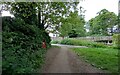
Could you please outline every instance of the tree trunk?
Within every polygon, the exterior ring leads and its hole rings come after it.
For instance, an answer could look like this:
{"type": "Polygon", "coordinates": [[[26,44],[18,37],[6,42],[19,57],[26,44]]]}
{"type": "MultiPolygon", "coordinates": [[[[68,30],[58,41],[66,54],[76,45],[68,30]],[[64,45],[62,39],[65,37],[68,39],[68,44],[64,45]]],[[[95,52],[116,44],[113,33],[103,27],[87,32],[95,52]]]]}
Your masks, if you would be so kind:
{"type": "Polygon", "coordinates": [[[38,26],[40,29],[44,29],[44,24],[41,23],[41,10],[39,8],[38,13],[38,26]]]}

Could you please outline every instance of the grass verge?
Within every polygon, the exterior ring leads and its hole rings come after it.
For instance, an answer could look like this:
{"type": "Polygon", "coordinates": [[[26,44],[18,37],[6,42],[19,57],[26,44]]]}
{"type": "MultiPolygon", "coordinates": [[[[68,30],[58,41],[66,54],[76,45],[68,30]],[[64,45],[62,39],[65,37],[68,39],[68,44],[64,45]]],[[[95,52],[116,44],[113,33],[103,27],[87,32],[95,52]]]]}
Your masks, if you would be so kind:
{"type": "Polygon", "coordinates": [[[62,44],[72,45],[83,46],[92,47],[96,47],[99,48],[97,47],[101,48],[100,47],[104,48],[108,47],[108,46],[102,43],[95,42],[91,41],[84,40],[72,39],[65,39],[60,42],[62,44]]]}
{"type": "Polygon", "coordinates": [[[85,60],[89,63],[98,68],[103,69],[101,70],[106,70],[113,73],[118,73],[118,50],[117,49],[107,48],[73,48],[72,50],[85,60]]]}
{"type": "Polygon", "coordinates": [[[59,44],[60,42],[61,41],[54,40],[53,42],[53,40],[49,43],[54,44],[59,44]]]}
{"type": "Polygon", "coordinates": [[[59,46],[52,46],[52,48],[62,48],[59,46]]]}

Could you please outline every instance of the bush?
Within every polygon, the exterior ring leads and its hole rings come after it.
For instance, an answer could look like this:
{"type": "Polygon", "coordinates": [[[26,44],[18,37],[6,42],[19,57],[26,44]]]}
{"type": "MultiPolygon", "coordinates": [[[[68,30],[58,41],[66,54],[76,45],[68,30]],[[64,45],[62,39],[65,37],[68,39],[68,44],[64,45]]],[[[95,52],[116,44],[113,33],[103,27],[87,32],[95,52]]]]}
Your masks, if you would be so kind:
{"type": "Polygon", "coordinates": [[[59,44],[61,42],[57,40],[53,41],[55,40],[51,41],[51,44],[59,44]]]}
{"type": "Polygon", "coordinates": [[[102,43],[98,43],[96,42],[83,40],[75,39],[65,39],[61,41],[61,44],[76,45],[81,46],[96,47],[103,47],[101,48],[108,47],[106,45],[102,43]]]}
{"type": "Polygon", "coordinates": [[[6,73],[14,74],[19,73],[30,73],[35,72],[37,68],[41,68],[39,67],[43,64],[44,60],[44,55],[46,51],[46,49],[43,49],[42,46],[42,40],[45,39],[47,44],[47,48],[51,47],[50,46],[50,38],[47,33],[43,30],[41,30],[35,25],[31,25],[25,24],[25,23],[22,19],[10,18],[4,17],[2,18],[3,24],[3,31],[2,35],[3,33],[2,40],[2,72],[3,74],[6,73]]]}
{"type": "Polygon", "coordinates": [[[61,41],[61,44],[64,44],[73,45],[73,44],[70,39],[65,39],[61,41]]]}
{"type": "Polygon", "coordinates": [[[118,48],[120,48],[120,34],[114,34],[113,37],[113,47],[118,48]]]}

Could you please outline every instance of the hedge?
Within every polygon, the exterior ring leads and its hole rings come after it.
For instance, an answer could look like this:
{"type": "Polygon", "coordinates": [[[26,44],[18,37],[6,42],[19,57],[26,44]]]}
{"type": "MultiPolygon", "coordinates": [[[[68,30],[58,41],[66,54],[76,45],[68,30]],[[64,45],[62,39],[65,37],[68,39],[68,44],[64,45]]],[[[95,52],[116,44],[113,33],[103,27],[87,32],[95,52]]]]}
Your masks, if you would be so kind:
{"type": "Polygon", "coordinates": [[[36,25],[30,25],[25,23],[22,19],[18,18],[3,17],[2,20],[2,29],[3,27],[2,38],[3,38],[2,41],[2,73],[6,75],[7,75],[6,73],[12,74],[21,73],[31,73],[36,72],[37,68],[40,68],[44,62],[44,58],[46,51],[46,49],[43,49],[42,46],[42,40],[45,39],[47,43],[47,48],[51,47],[50,46],[50,41],[51,41],[49,36],[44,30],[40,30],[36,25]]]}
{"type": "Polygon", "coordinates": [[[51,44],[59,44],[61,42],[57,40],[53,40],[52,42],[51,40],[51,44]]]}

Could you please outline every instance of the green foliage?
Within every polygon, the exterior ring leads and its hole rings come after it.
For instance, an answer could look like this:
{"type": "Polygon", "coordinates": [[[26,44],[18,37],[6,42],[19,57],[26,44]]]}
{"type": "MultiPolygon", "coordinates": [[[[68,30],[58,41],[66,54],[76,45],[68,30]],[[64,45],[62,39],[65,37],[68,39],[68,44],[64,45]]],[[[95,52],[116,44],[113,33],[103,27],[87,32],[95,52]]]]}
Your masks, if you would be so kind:
{"type": "Polygon", "coordinates": [[[116,48],[120,48],[120,34],[114,34],[113,37],[113,46],[116,48]]]}
{"type": "Polygon", "coordinates": [[[108,46],[102,43],[99,43],[91,41],[82,40],[76,39],[65,39],[61,41],[61,44],[76,45],[81,46],[96,47],[99,47],[104,48],[108,46]]]}
{"type": "Polygon", "coordinates": [[[57,40],[53,41],[55,40],[51,41],[51,44],[59,44],[61,42],[57,40]]]}
{"type": "Polygon", "coordinates": [[[79,16],[77,10],[76,12],[72,13],[74,12],[71,12],[69,17],[63,19],[64,24],[63,22],[62,25],[60,29],[59,30],[61,34],[61,36],[67,36],[71,37],[84,36],[85,34],[84,35],[85,31],[84,26],[85,22],[84,18],[81,17],[83,16],[79,16]]]}
{"type": "Polygon", "coordinates": [[[68,33],[69,38],[73,38],[78,36],[77,32],[75,31],[77,30],[70,30],[72,31],[68,33]]]}
{"type": "Polygon", "coordinates": [[[76,51],[74,52],[78,54],[76,55],[80,55],[78,56],[81,57],[89,63],[91,63],[91,65],[92,65],[103,70],[106,70],[112,73],[118,73],[118,65],[119,67],[118,60],[118,50],[117,49],[109,48],[75,48],[71,50],[76,51]]]}
{"type": "Polygon", "coordinates": [[[73,45],[73,44],[70,39],[65,39],[61,41],[61,44],[64,44],[73,45]]]}
{"type": "Polygon", "coordinates": [[[11,7],[10,11],[11,10],[10,12],[14,14],[14,16],[18,18],[18,17],[22,18],[25,22],[26,23],[31,24],[35,24],[36,20],[37,22],[37,17],[36,12],[37,14],[37,8],[36,10],[37,3],[33,2],[12,2],[8,3],[11,7]]]}
{"type": "Polygon", "coordinates": [[[58,29],[60,22],[62,22],[63,15],[64,16],[69,16],[71,9],[70,11],[71,7],[74,11],[75,10],[77,5],[78,5],[79,2],[70,2],[72,3],[66,2],[6,2],[6,4],[12,6],[8,9],[12,12],[10,13],[13,13],[15,17],[19,17],[23,19],[24,19],[24,21],[30,24],[36,24],[39,28],[44,29],[48,28],[49,27],[54,27],[54,30],[58,29]]]}
{"type": "Polygon", "coordinates": [[[25,23],[24,20],[23,20],[19,18],[11,18],[3,17],[3,23],[2,27],[3,25],[2,42],[2,68],[3,74],[6,73],[14,74],[19,73],[30,73],[35,72],[38,67],[39,69],[44,61],[44,55],[46,51],[47,50],[42,48],[42,43],[43,39],[45,39],[47,44],[47,48],[51,47],[50,46],[50,38],[47,33],[43,30],[41,30],[37,27],[35,26],[37,25],[30,25],[25,23]]]}
{"type": "Polygon", "coordinates": [[[11,73],[9,74],[21,73],[34,72],[37,67],[40,67],[43,61],[46,50],[42,49],[42,42],[44,38],[46,40],[47,48],[51,47],[50,46],[50,36],[49,38],[48,33],[44,32],[47,27],[54,27],[55,31],[59,26],[59,25],[62,21],[60,20],[64,17],[62,16],[69,16],[70,9],[76,9],[78,2],[70,2],[72,3],[66,2],[5,2],[5,6],[3,7],[8,7],[8,10],[16,17],[12,18],[3,18],[3,28],[3,40],[2,38],[3,44],[2,43],[3,48],[3,52],[2,50],[3,56],[2,54],[3,60],[2,58],[3,62],[2,67],[3,73],[11,73]],[[48,26],[51,25],[53,26],[48,26]]]}
{"type": "Polygon", "coordinates": [[[107,11],[109,10],[103,9],[99,12],[98,11],[98,15],[96,17],[89,20],[90,30],[90,34],[92,35],[96,34],[103,35],[110,35],[108,33],[108,29],[106,28],[109,28],[111,33],[113,33],[113,28],[116,24],[117,26],[117,15],[115,13],[111,12],[107,11]]]}

